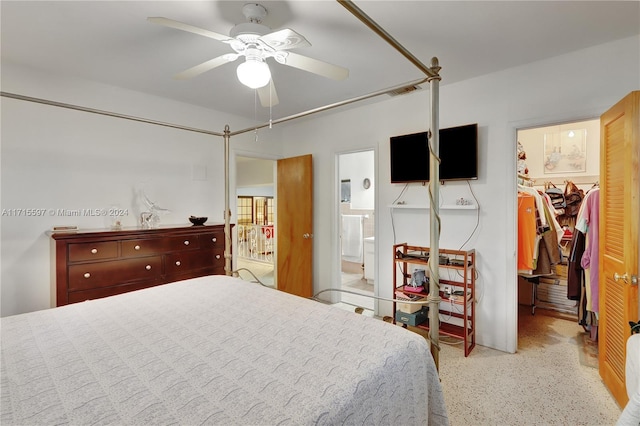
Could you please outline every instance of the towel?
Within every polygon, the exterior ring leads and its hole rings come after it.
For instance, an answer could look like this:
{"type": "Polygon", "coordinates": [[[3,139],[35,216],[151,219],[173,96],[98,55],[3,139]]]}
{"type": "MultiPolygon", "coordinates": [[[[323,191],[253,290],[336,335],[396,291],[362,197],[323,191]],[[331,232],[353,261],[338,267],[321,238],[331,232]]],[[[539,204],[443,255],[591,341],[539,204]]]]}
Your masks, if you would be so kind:
{"type": "Polygon", "coordinates": [[[342,256],[344,260],[349,261],[362,263],[363,259],[363,215],[342,215],[342,256]]]}

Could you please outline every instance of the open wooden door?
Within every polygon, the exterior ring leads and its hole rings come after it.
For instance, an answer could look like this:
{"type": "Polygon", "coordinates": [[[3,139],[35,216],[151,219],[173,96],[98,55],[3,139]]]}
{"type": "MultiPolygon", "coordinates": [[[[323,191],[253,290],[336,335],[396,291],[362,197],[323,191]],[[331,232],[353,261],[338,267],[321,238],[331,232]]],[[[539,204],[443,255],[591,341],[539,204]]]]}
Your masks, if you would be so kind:
{"type": "Polygon", "coordinates": [[[601,377],[622,408],[628,401],[625,383],[626,342],[630,334],[629,320],[638,321],[638,257],[640,210],[640,174],[639,170],[640,148],[640,90],[628,95],[601,116],[601,170],[599,247],[600,255],[599,264],[600,272],[599,369],[601,377]]]}
{"type": "Polygon", "coordinates": [[[313,211],[313,186],[312,155],[306,155],[298,157],[277,160],[277,220],[276,229],[277,285],[277,289],[303,297],[311,297],[313,293],[312,267],[313,231],[312,221],[313,211]]]}

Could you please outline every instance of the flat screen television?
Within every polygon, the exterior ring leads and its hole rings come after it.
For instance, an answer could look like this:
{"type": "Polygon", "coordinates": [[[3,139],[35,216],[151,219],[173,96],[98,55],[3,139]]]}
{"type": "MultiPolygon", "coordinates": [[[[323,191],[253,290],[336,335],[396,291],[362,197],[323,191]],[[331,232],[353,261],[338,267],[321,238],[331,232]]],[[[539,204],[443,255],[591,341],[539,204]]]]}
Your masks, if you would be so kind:
{"type": "MultiPolygon", "coordinates": [[[[478,179],[478,159],[477,124],[470,124],[461,126],[439,129],[439,156],[441,160],[439,172],[440,181],[478,179]]],[[[390,138],[391,183],[426,182],[430,180],[429,150],[427,144],[427,132],[421,132],[407,135],[394,136],[390,138]]]]}

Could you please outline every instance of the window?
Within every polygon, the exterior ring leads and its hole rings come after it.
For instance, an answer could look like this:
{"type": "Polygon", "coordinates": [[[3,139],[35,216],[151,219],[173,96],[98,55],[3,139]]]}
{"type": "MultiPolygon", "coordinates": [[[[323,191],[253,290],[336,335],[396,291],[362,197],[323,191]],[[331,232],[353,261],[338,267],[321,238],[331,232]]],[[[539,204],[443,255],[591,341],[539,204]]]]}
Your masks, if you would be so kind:
{"type": "Polygon", "coordinates": [[[245,196],[239,196],[237,199],[237,225],[247,225],[253,223],[253,197],[245,196]]]}
{"type": "Polygon", "coordinates": [[[273,224],[273,197],[254,197],[253,201],[254,203],[254,217],[255,219],[254,224],[263,225],[268,225],[273,224]]]}
{"type": "Polygon", "coordinates": [[[266,199],[262,197],[255,197],[254,200],[255,224],[266,225],[266,199]]]}
{"type": "Polygon", "coordinates": [[[273,220],[274,202],[273,197],[263,197],[239,196],[237,199],[237,225],[244,225],[254,224],[259,225],[268,225],[273,224],[273,220]]]}
{"type": "Polygon", "coordinates": [[[351,202],[351,183],[349,179],[345,180],[341,180],[341,202],[351,202]]]}
{"type": "Polygon", "coordinates": [[[273,211],[274,213],[274,200],[272,197],[268,197],[267,199],[266,197],[266,207],[265,205],[266,211],[266,215],[267,223],[265,224],[273,224],[274,222],[273,211]]]}

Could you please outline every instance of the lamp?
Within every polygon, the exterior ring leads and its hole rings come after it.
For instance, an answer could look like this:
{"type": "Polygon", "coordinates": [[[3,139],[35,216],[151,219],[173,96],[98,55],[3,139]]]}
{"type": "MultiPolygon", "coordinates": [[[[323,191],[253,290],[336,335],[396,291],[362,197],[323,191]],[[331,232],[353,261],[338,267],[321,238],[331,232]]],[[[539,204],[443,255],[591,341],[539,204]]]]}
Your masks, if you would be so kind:
{"type": "Polygon", "coordinates": [[[255,89],[260,88],[268,84],[271,78],[269,67],[262,58],[247,57],[246,60],[237,67],[237,76],[240,82],[250,88],[255,89]]]}

